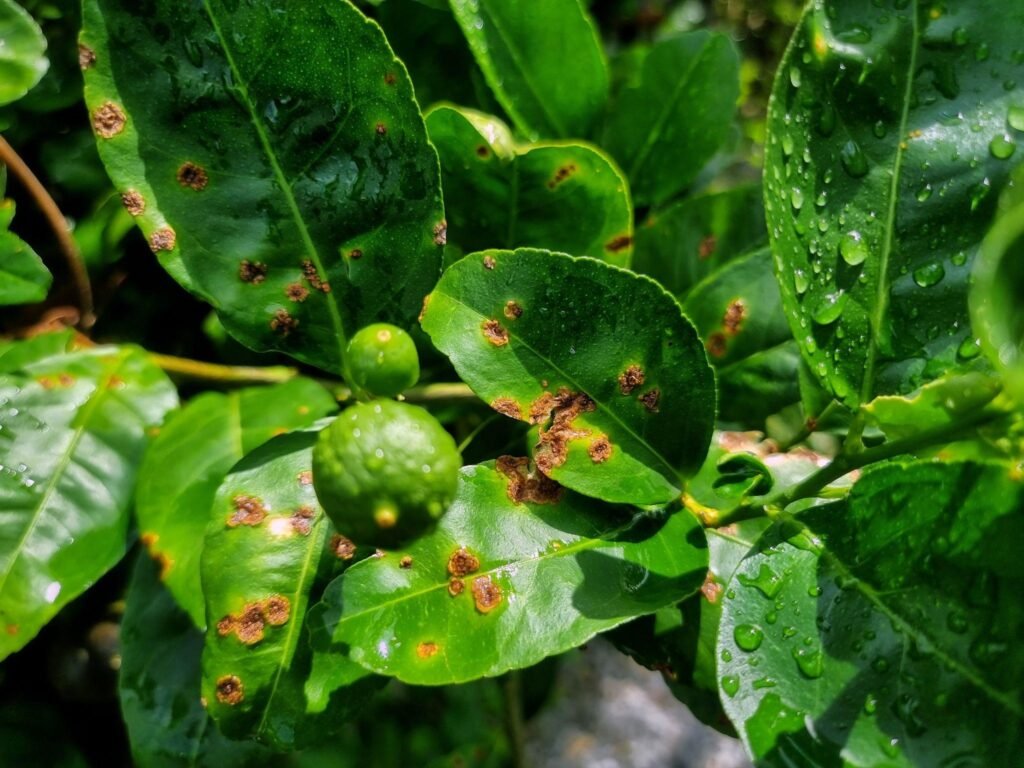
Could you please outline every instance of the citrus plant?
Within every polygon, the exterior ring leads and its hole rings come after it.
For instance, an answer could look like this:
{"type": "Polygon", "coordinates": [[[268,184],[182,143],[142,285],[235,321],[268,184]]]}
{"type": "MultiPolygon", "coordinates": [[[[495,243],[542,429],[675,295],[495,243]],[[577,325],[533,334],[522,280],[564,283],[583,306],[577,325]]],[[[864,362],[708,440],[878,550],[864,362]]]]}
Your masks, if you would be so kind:
{"type": "Polygon", "coordinates": [[[1024,151],[1024,7],[1014,0],[811,0],[801,9],[775,2],[769,33],[713,3],[486,0],[178,0],[0,3],[0,191],[24,196],[0,207],[0,638],[0,740],[24,764],[83,764],[73,742],[32,730],[56,715],[35,685],[32,673],[95,600],[112,602],[120,708],[135,764],[156,765],[354,764],[521,764],[522,679],[599,634],[652,670],[702,721],[739,738],[759,766],[1012,766],[1024,748],[1024,567],[1024,267],[1024,151]],[[390,680],[447,690],[437,709],[371,725],[365,742],[344,727],[378,708],[390,680]],[[505,704],[468,698],[463,683],[500,678],[505,704]],[[443,737],[414,729],[450,707],[465,714],[443,737]],[[504,707],[507,734],[479,724],[485,713],[504,707]],[[380,747],[408,731],[421,735],[387,756],[380,747]]]}

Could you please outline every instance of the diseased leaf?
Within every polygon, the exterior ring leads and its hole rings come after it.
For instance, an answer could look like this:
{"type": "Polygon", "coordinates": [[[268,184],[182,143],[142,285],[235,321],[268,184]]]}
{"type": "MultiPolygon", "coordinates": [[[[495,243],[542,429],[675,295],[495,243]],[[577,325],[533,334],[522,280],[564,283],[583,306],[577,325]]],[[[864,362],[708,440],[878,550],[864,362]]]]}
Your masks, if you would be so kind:
{"type": "Polygon", "coordinates": [[[439,273],[444,226],[436,152],[430,147],[405,69],[392,53],[378,26],[361,15],[347,0],[294,5],[280,0],[250,2],[157,0],[145,14],[128,0],[87,0],[81,42],[96,58],[86,72],[86,98],[103,163],[163,264],[178,281],[214,306],[229,331],[252,349],[277,349],[332,372],[341,371],[347,337],[374,320],[409,326],[439,273]]]}
{"type": "Polygon", "coordinates": [[[764,220],[761,187],[757,185],[745,185],[724,191],[689,197],[662,208],[656,209],[637,227],[633,268],[656,279],[669,292],[681,299],[698,283],[733,259],[767,244],[767,232],[764,220]]]}
{"type": "Polygon", "coordinates": [[[678,495],[681,478],[699,468],[711,436],[715,403],[713,375],[693,326],[682,314],[677,303],[653,281],[589,258],[578,259],[538,249],[475,253],[449,268],[430,296],[422,322],[424,329],[474,391],[500,413],[541,427],[532,452],[541,471],[571,489],[608,501],[641,504],[663,504],[678,495]]]}
{"type": "Polygon", "coordinates": [[[49,63],[45,55],[46,40],[38,25],[24,9],[12,0],[0,0],[0,86],[0,106],[13,102],[19,99],[35,86],[47,71],[49,63]]]}
{"type": "Polygon", "coordinates": [[[363,561],[332,582],[321,604],[310,613],[314,644],[332,642],[365,667],[413,684],[441,685],[462,682],[527,666],[583,643],[597,633],[677,601],[698,589],[707,567],[706,541],[697,522],[687,513],[647,518],[632,509],[600,505],[529,473],[526,459],[500,458],[496,469],[488,464],[463,468],[457,498],[433,532],[404,549],[363,561]]]}
{"type": "Polygon", "coordinates": [[[327,737],[379,687],[380,681],[342,654],[313,654],[307,641],[306,607],[318,594],[323,582],[340,563],[338,558],[354,556],[337,536],[332,537],[330,525],[316,499],[310,475],[315,429],[278,436],[246,456],[225,478],[216,494],[201,557],[202,586],[206,601],[207,631],[202,661],[204,698],[220,729],[231,738],[251,737],[286,751],[327,737]]]}
{"type": "Polygon", "coordinates": [[[185,609],[197,627],[205,628],[204,600],[200,582],[200,548],[195,545],[205,535],[215,494],[233,464],[275,435],[308,426],[335,409],[335,401],[317,382],[300,378],[276,386],[243,389],[224,394],[207,391],[190,402],[165,425],[148,450],[141,467],[136,492],[136,512],[142,539],[152,556],[161,562],[161,578],[176,600],[185,609]]]}
{"type": "Polygon", "coordinates": [[[686,189],[728,137],[739,94],[739,56],[727,35],[700,30],[667,38],[657,43],[645,57],[639,81],[628,84],[611,106],[602,143],[624,168],[637,205],[662,204],[686,189]]]}
{"type": "Polygon", "coordinates": [[[611,160],[598,149],[584,144],[563,143],[517,144],[506,126],[498,119],[476,112],[442,105],[431,110],[425,118],[430,138],[439,152],[447,210],[449,242],[466,253],[491,248],[539,247],[598,258],[620,266],[628,266],[632,252],[633,218],[627,183],[611,160]]]}
{"type": "Polygon", "coordinates": [[[739,567],[728,588],[719,638],[719,683],[726,710],[756,760],[768,765],[920,766],[953,764],[1010,765],[1022,747],[1024,659],[1018,641],[1024,626],[1019,596],[1024,580],[1018,549],[1024,530],[1024,487],[1004,466],[967,463],[908,462],[885,465],[865,472],[846,501],[814,509],[801,517],[806,526],[783,522],[770,529],[739,567]]]}
{"type": "Polygon", "coordinates": [[[132,748],[133,763],[141,768],[175,768],[217,764],[226,767],[270,765],[274,755],[255,743],[231,742],[219,732],[200,702],[200,658],[204,637],[190,619],[176,604],[169,591],[161,585],[157,566],[144,555],[137,560],[128,590],[120,635],[122,660],[119,675],[119,691],[122,711],[132,748]]]}
{"type": "MultiPolygon", "coordinates": [[[[131,497],[148,430],[154,428],[177,403],[175,388],[144,352],[134,347],[100,347],[54,354],[54,342],[33,340],[14,344],[0,356],[0,437],[0,618],[0,659],[21,648],[67,603],[90,586],[125,554],[131,497]]],[[[54,340],[66,343],[67,335],[54,340]]]]}
{"type": "Polygon", "coordinates": [[[451,6],[473,53],[497,99],[521,132],[532,138],[568,138],[588,136],[608,96],[608,69],[597,30],[579,0],[546,0],[542,3],[523,3],[518,0],[451,0],[451,6]]]}
{"type": "Polygon", "coordinates": [[[799,353],[793,340],[783,311],[778,287],[772,269],[771,252],[765,249],[729,261],[690,290],[683,304],[683,311],[694,323],[705,344],[709,361],[716,367],[720,396],[720,418],[760,427],[766,417],[800,400],[798,377],[799,353]]]}
{"type": "Polygon", "coordinates": [[[882,11],[867,0],[816,0],[810,3],[776,78],[768,121],[764,201],[788,320],[811,370],[838,399],[853,407],[878,395],[908,393],[976,355],[967,309],[967,286],[976,250],[992,218],[997,194],[1023,153],[1012,153],[1020,134],[1008,119],[1019,98],[1004,85],[1019,76],[1016,55],[1024,7],[1012,1],[997,5],[908,3],[882,11]]]}
{"type": "MultiPolygon", "coordinates": [[[[14,201],[0,198],[0,305],[28,304],[42,301],[46,296],[52,282],[52,275],[31,247],[9,229],[15,210],[14,201]]],[[[2,177],[0,177],[0,196],[3,193],[2,177]]]]}

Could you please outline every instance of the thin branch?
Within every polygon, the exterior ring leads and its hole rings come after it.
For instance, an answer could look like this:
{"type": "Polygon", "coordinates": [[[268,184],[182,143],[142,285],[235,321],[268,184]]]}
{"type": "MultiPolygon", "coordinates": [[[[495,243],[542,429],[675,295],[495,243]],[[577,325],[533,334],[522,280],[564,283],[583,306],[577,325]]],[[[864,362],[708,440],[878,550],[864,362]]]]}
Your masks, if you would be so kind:
{"type": "Polygon", "coordinates": [[[54,233],[69,268],[78,296],[79,307],[81,314],[78,325],[83,329],[88,329],[95,323],[95,316],[92,292],[87,270],[81,258],[79,250],[72,236],[65,217],[46,189],[31,170],[6,140],[0,135],[0,160],[24,186],[46,219],[54,233]]]}
{"type": "Polygon", "coordinates": [[[510,765],[514,768],[525,768],[526,764],[525,755],[525,740],[523,716],[522,687],[521,673],[518,669],[506,674],[502,680],[502,688],[505,708],[505,725],[510,751],[510,765]]]}

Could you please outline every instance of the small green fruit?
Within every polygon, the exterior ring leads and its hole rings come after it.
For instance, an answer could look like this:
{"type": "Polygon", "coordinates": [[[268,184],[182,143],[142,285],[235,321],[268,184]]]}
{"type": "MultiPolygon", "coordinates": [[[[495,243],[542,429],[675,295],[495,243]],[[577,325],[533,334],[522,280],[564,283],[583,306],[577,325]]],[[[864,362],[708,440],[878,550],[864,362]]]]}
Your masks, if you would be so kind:
{"type": "Polygon", "coordinates": [[[454,440],[431,414],[419,407],[388,400],[353,405],[321,432],[313,451],[314,489],[324,509],[338,531],[360,545],[392,547],[422,535],[443,514],[454,498],[461,459],[454,440]]]}
{"type": "Polygon", "coordinates": [[[415,384],[419,377],[419,362],[415,345],[409,334],[396,326],[384,323],[377,323],[362,328],[350,340],[348,346],[348,360],[351,377],[355,385],[381,397],[394,397],[415,384]]]}

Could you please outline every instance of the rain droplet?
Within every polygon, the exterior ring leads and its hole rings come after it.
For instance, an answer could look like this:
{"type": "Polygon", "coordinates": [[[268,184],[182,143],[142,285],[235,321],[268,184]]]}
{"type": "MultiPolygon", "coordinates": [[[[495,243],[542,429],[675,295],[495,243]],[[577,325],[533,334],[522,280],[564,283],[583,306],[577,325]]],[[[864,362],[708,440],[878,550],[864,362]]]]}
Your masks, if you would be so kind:
{"type": "Polygon", "coordinates": [[[1014,129],[1024,131],[1024,105],[1014,105],[1009,107],[1007,118],[1008,124],[1014,129]]]}
{"type": "Polygon", "coordinates": [[[819,325],[827,325],[833,323],[841,316],[848,296],[843,291],[836,291],[822,296],[814,310],[812,316],[812,320],[819,325]]]}
{"type": "Polygon", "coordinates": [[[738,692],[740,687],[740,681],[737,675],[727,675],[722,677],[720,682],[722,690],[731,698],[735,696],[738,692]]]}
{"type": "Polygon", "coordinates": [[[883,121],[879,120],[873,126],[873,133],[878,139],[884,138],[887,132],[887,127],[883,121]]]}
{"type": "Polygon", "coordinates": [[[969,41],[968,31],[964,26],[960,26],[955,28],[952,35],[952,41],[957,46],[963,46],[967,45],[969,41]]]}
{"type": "Polygon", "coordinates": [[[913,279],[916,284],[921,287],[930,287],[939,283],[945,277],[945,271],[943,266],[938,262],[932,261],[914,270],[913,275],[913,279]]]}
{"type": "Polygon", "coordinates": [[[794,270],[794,286],[797,294],[801,295],[805,293],[809,286],[809,279],[804,271],[800,269],[794,270]]]}
{"type": "Polygon", "coordinates": [[[889,670],[890,665],[887,659],[883,657],[877,657],[872,661],[871,666],[874,671],[878,673],[883,674],[889,670]]]}
{"type": "Polygon", "coordinates": [[[758,589],[764,596],[770,599],[775,597],[783,586],[783,579],[765,564],[763,562],[756,577],[749,577],[744,574],[738,574],[738,581],[745,586],[754,587],[758,589]]]}
{"type": "Polygon", "coordinates": [[[994,137],[989,144],[989,150],[992,156],[997,159],[1007,159],[1014,154],[1016,147],[1013,137],[1008,134],[1002,134],[994,137]]]}
{"type": "Polygon", "coordinates": [[[932,195],[933,189],[931,183],[926,183],[916,192],[916,199],[920,202],[926,202],[932,195]]]}
{"type": "Polygon", "coordinates": [[[839,248],[841,257],[848,265],[855,266],[864,262],[868,255],[868,250],[859,231],[850,231],[841,238],[839,248]]]}
{"type": "Polygon", "coordinates": [[[763,633],[761,629],[754,625],[742,624],[735,627],[734,632],[734,639],[738,647],[743,650],[749,652],[757,650],[760,646],[763,640],[763,633]]]}
{"type": "Polygon", "coordinates": [[[804,201],[803,191],[798,187],[792,188],[790,197],[793,208],[798,211],[801,209],[804,201]]]}
{"type": "Polygon", "coordinates": [[[989,59],[990,51],[988,44],[984,42],[980,42],[975,49],[975,59],[980,62],[989,59]]]}
{"type": "Polygon", "coordinates": [[[815,679],[822,676],[824,669],[823,655],[820,650],[798,647],[793,650],[793,656],[801,673],[808,678],[815,679]]]}
{"type": "Polygon", "coordinates": [[[840,157],[843,166],[846,171],[851,177],[858,178],[862,177],[868,173],[868,165],[866,157],[858,144],[854,141],[850,140],[841,148],[840,157]]]}
{"type": "Polygon", "coordinates": [[[799,88],[801,84],[801,72],[799,68],[792,66],[789,73],[791,85],[795,88],[799,88]]]}
{"type": "Polygon", "coordinates": [[[971,211],[975,211],[982,202],[988,195],[991,190],[991,181],[987,177],[971,188],[971,211]]]}
{"type": "Polygon", "coordinates": [[[877,709],[877,697],[873,694],[868,694],[864,703],[864,712],[867,714],[874,714],[877,709]]]}
{"type": "Polygon", "coordinates": [[[976,358],[980,352],[980,340],[972,338],[967,338],[962,342],[958,348],[957,353],[958,358],[965,361],[976,358]]]}

